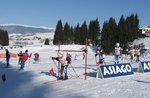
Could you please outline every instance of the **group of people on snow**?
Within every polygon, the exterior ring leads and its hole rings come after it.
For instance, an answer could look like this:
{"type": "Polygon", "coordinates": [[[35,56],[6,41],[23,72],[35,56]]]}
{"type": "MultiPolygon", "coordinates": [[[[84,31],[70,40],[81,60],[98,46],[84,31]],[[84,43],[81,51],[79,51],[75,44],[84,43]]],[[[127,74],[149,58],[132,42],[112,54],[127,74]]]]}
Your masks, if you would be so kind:
{"type": "MultiPolygon", "coordinates": [[[[17,54],[19,58],[18,61],[18,65],[20,65],[20,69],[23,69],[25,65],[25,63],[28,59],[29,58],[32,56],[32,52],[30,55],[28,52],[28,50],[25,50],[25,52],[19,51],[21,52],[17,54]]],[[[5,50],[6,52],[5,56],[6,54],[6,68],[9,68],[10,67],[10,63],[9,63],[11,56],[11,54],[8,49],[5,50]]],[[[34,61],[39,63],[39,55],[40,54],[36,53],[34,55],[34,61]]]]}
{"type": "Polygon", "coordinates": [[[29,58],[33,55],[32,54],[31,52],[30,56],[27,49],[23,54],[21,50],[19,54],[18,53],[19,59],[19,64],[21,65],[20,69],[23,69],[25,65],[25,63],[28,59],[29,58]]]}
{"type": "Polygon", "coordinates": [[[64,80],[68,79],[67,69],[68,67],[71,63],[71,58],[72,56],[68,53],[67,52],[66,57],[60,52],[58,52],[57,57],[52,57],[52,60],[55,60],[59,62],[61,66],[60,67],[59,73],[61,74],[58,74],[58,79],[60,79],[64,80]]]}
{"type": "MultiPolygon", "coordinates": [[[[141,56],[140,49],[141,48],[135,47],[137,48],[131,47],[130,49],[126,49],[124,53],[122,52],[123,50],[120,46],[119,42],[118,44],[117,42],[116,45],[114,49],[115,63],[116,64],[118,64],[120,60],[120,58],[124,58],[122,57],[123,53],[125,55],[125,59],[128,59],[129,54],[130,56],[131,62],[134,62],[135,60],[135,56],[136,58],[137,63],[139,60],[140,54],[141,56]]],[[[72,56],[68,53],[67,52],[65,57],[60,51],[59,51],[57,55],[57,57],[52,57],[52,60],[55,60],[59,62],[61,66],[60,67],[59,73],[58,75],[58,79],[68,79],[68,75],[67,70],[68,66],[72,64],[71,63],[72,56]]],[[[23,69],[25,65],[25,63],[28,59],[29,58],[32,56],[32,52],[30,55],[28,52],[28,50],[25,50],[25,52],[20,51],[20,53],[18,53],[19,59],[18,64],[20,65],[20,69],[23,69]]],[[[99,46],[96,51],[95,55],[96,65],[100,65],[104,64],[104,53],[103,49],[99,46]]],[[[6,67],[9,67],[10,53],[7,48],[6,50],[6,67]]],[[[39,63],[39,53],[35,53],[34,56],[34,61],[39,63]]],[[[85,59],[85,56],[86,52],[84,52],[83,55],[83,59],[85,59]]],[[[75,59],[76,61],[76,56],[75,59]]]]}
{"type": "MultiPolygon", "coordinates": [[[[126,49],[123,53],[123,49],[121,48],[119,43],[116,43],[116,45],[114,49],[114,56],[115,62],[114,60],[115,64],[118,64],[120,60],[121,57],[122,61],[124,59],[128,60],[126,59],[130,58],[131,59],[131,63],[135,62],[134,61],[138,62],[141,60],[139,59],[141,54],[141,49],[138,47],[130,47],[130,49],[126,49]]],[[[99,46],[98,46],[95,54],[95,59],[96,57],[100,58],[97,60],[96,58],[96,63],[97,65],[101,65],[104,64],[104,53],[103,49],[99,46]]]]}

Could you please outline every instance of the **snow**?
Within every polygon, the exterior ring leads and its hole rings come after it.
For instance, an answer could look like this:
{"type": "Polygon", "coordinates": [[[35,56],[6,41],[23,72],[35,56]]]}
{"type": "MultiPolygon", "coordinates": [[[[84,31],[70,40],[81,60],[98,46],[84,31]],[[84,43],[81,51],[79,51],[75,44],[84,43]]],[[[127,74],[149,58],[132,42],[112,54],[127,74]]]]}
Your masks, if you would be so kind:
{"type": "MultiPolygon", "coordinates": [[[[92,47],[88,47],[88,61],[87,78],[85,81],[84,71],[85,73],[84,64],[85,62],[82,57],[84,53],[72,52],[71,51],[72,59],[72,65],[74,68],[77,74],[76,75],[71,66],[68,67],[68,74],[70,78],[70,79],[62,81],[54,82],[50,82],[56,80],[56,77],[50,75],[49,72],[50,69],[53,68],[55,73],[57,73],[57,69],[55,64],[50,58],[57,55],[57,52],[58,46],[51,45],[42,47],[37,45],[29,45],[31,46],[26,46],[22,48],[17,48],[9,49],[10,52],[15,53],[19,53],[20,50],[24,51],[28,49],[30,53],[35,54],[33,53],[39,52],[40,56],[40,63],[34,63],[33,56],[27,61],[24,70],[19,70],[20,66],[20,65],[16,64],[18,63],[18,59],[19,58],[15,59],[14,58],[10,60],[11,67],[9,68],[5,68],[6,64],[5,63],[5,59],[0,59],[0,77],[4,72],[6,75],[7,79],[5,83],[4,84],[0,78],[0,98],[149,98],[150,94],[149,92],[150,90],[150,73],[139,73],[135,71],[133,75],[110,78],[106,79],[96,78],[96,71],[92,70],[92,68],[96,68],[97,66],[95,65],[94,48],[92,47]],[[74,60],[75,55],[77,55],[77,60],[74,60]],[[78,74],[79,76],[78,78],[77,76],[78,74]]],[[[80,45],[63,45],[59,48],[69,50],[81,50],[81,49],[86,46],[80,45]]],[[[105,60],[106,64],[113,64],[114,58],[114,56],[110,55],[105,55],[105,60]]],[[[138,68],[138,63],[133,63],[132,65],[135,70],[138,68]]],[[[119,61],[122,62],[130,62],[129,58],[128,60],[119,61]]],[[[0,50],[0,53],[5,53],[5,50],[0,50]]],[[[139,59],[144,60],[143,56],[139,59]]],[[[64,52],[65,56],[66,52],[64,52]]],[[[145,42],[147,42],[146,39],[145,42]]]]}
{"type": "Polygon", "coordinates": [[[146,38],[141,38],[134,41],[133,43],[134,45],[138,45],[142,43],[144,43],[146,49],[147,47],[149,50],[150,47],[150,43],[149,45],[150,39],[150,37],[144,37],[146,38]]]}
{"type": "Polygon", "coordinates": [[[44,26],[35,26],[22,24],[15,24],[11,23],[13,24],[0,24],[0,26],[22,26],[27,27],[38,28],[49,29],[50,30],[55,28],[51,28],[44,26]]]}

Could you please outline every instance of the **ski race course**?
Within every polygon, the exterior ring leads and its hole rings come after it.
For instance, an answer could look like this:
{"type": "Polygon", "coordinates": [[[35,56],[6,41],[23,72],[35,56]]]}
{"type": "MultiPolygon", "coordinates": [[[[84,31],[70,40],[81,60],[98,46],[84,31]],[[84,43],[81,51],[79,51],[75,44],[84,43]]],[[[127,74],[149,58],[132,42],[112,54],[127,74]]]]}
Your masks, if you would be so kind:
{"type": "MultiPolygon", "coordinates": [[[[96,70],[97,68],[95,60],[94,52],[94,48],[92,47],[88,47],[88,59],[87,74],[87,78],[85,81],[85,74],[84,76],[85,68],[85,62],[83,59],[83,53],[73,52],[69,53],[72,55],[72,68],[70,65],[68,68],[68,73],[69,79],[67,80],[57,80],[55,76],[56,75],[51,75],[50,76],[49,71],[52,67],[57,76],[57,65],[56,67],[57,62],[53,62],[53,60],[51,60],[51,57],[56,57],[57,55],[57,51],[55,51],[59,48],[56,46],[46,46],[40,47],[42,46],[28,46],[27,47],[10,49],[8,50],[12,53],[19,53],[20,50],[24,51],[28,48],[29,53],[35,54],[34,53],[38,52],[40,56],[40,60],[39,63],[35,63],[33,59],[33,55],[26,62],[25,68],[23,70],[19,70],[20,66],[19,64],[18,66],[18,58],[12,58],[10,61],[10,68],[5,68],[6,64],[5,58],[1,58],[0,61],[0,76],[2,76],[5,72],[6,78],[6,80],[4,84],[1,79],[0,82],[0,98],[149,98],[150,94],[149,92],[150,88],[150,72],[142,73],[137,72],[139,64],[135,62],[130,64],[132,65],[133,70],[133,74],[122,76],[106,78],[96,78],[97,72],[96,70]],[[75,57],[76,55],[76,59],[75,61],[75,57]]],[[[61,45],[61,49],[70,50],[80,50],[85,46],[75,45],[66,45],[62,46],[61,45]]],[[[106,65],[109,65],[114,64],[114,56],[109,55],[105,55],[105,61],[106,65]]],[[[120,59],[120,63],[130,63],[130,56],[129,58],[121,60],[120,59]]],[[[146,61],[150,60],[149,57],[141,57],[140,60],[145,61],[146,61]]],[[[5,50],[0,50],[0,53],[5,53],[5,50]]],[[[112,72],[108,70],[105,74],[109,74],[107,72],[112,72]]]]}

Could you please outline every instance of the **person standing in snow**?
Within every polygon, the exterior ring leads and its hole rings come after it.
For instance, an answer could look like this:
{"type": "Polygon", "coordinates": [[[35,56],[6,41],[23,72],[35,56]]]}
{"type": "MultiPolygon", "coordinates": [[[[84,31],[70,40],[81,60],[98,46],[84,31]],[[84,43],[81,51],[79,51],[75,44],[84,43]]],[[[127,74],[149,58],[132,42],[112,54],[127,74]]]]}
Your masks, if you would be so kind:
{"type": "Polygon", "coordinates": [[[118,64],[119,62],[119,60],[121,53],[122,50],[119,43],[116,43],[115,52],[115,63],[118,64]]]}
{"type": "Polygon", "coordinates": [[[35,57],[34,56],[35,63],[38,62],[39,64],[39,53],[35,53],[34,55],[35,57]]]}
{"type": "Polygon", "coordinates": [[[18,65],[20,65],[21,61],[21,57],[23,54],[21,50],[19,54],[18,53],[19,58],[18,65]]]}
{"type": "Polygon", "coordinates": [[[125,59],[127,60],[128,59],[129,51],[127,48],[125,51],[125,59]]]}
{"type": "Polygon", "coordinates": [[[66,59],[65,59],[63,54],[60,52],[58,53],[58,57],[52,57],[52,60],[57,60],[61,65],[61,67],[59,71],[60,72],[60,76],[58,76],[58,80],[63,79],[61,80],[65,79],[64,80],[68,79],[67,68],[70,62],[71,62],[71,58],[70,60],[68,55],[68,58],[66,55],[66,59]],[[64,72],[64,76],[63,78],[63,74],[64,72]]]}
{"type": "Polygon", "coordinates": [[[134,47],[131,47],[130,52],[131,59],[131,63],[133,63],[135,59],[135,51],[134,47]]]}
{"type": "Polygon", "coordinates": [[[9,49],[6,49],[6,65],[7,69],[9,66],[10,54],[11,53],[7,50],[9,49]]]}
{"type": "Polygon", "coordinates": [[[29,56],[28,51],[27,49],[22,55],[21,57],[21,61],[20,65],[21,65],[20,69],[23,69],[26,61],[28,60],[28,56],[30,58],[32,54],[30,54],[29,56]]]}
{"type": "Polygon", "coordinates": [[[66,60],[68,65],[71,64],[71,56],[68,52],[66,55],[66,60]]]}
{"type": "Polygon", "coordinates": [[[96,52],[95,57],[98,56],[99,57],[99,61],[97,62],[96,60],[97,65],[105,63],[104,62],[104,58],[103,54],[104,56],[103,48],[102,50],[99,46],[96,52]]]}
{"type": "Polygon", "coordinates": [[[138,47],[135,49],[136,61],[137,62],[139,62],[140,53],[140,49],[138,47]]]}

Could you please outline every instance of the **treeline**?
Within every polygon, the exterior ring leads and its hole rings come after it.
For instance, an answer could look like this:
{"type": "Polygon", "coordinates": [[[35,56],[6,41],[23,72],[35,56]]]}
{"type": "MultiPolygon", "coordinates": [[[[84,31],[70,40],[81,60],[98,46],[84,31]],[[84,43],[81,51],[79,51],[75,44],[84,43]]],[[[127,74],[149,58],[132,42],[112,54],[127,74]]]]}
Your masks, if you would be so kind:
{"type": "Polygon", "coordinates": [[[8,32],[0,29],[0,45],[5,46],[9,45],[9,41],[8,32]]]}
{"type": "Polygon", "coordinates": [[[65,44],[63,45],[70,44],[74,44],[85,45],[86,42],[85,41],[87,35],[89,41],[91,41],[95,43],[98,43],[99,41],[99,39],[98,39],[100,35],[100,28],[98,19],[94,20],[90,21],[89,26],[88,27],[86,21],[85,20],[81,26],[78,24],[74,27],[71,26],[66,22],[64,26],[63,25],[61,20],[59,20],[56,26],[56,28],[54,36],[53,44],[56,45],[57,45],[59,41],[61,45],[62,44],[65,44]]]}
{"type": "Polygon", "coordinates": [[[131,15],[126,17],[126,18],[122,15],[118,23],[118,25],[115,20],[115,19],[111,17],[109,20],[110,21],[105,21],[103,25],[103,27],[101,33],[101,42],[102,48],[106,51],[104,52],[109,53],[113,51],[116,44],[116,43],[120,43],[120,46],[124,49],[126,49],[128,47],[128,43],[131,42],[133,42],[134,39],[137,39],[140,34],[139,29],[139,22],[138,15],[131,14],[131,15]]]}
{"type": "Polygon", "coordinates": [[[139,28],[139,22],[138,15],[136,14],[131,14],[131,15],[126,17],[126,18],[122,15],[118,23],[116,21],[112,16],[108,21],[105,21],[103,25],[102,30],[100,30],[100,25],[98,19],[97,19],[90,21],[89,25],[87,27],[87,24],[85,20],[81,26],[78,24],[74,27],[71,26],[66,22],[64,26],[63,25],[61,20],[59,20],[56,26],[53,43],[54,45],[58,44],[59,41],[61,45],[62,44],[74,44],[85,45],[85,40],[87,35],[88,39],[88,42],[95,45],[101,45],[101,46],[104,50],[106,53],[110,53],[113,51],[116,44],[116,43],[120,43],[121,47],[125,49],[126,48],[127,48],[129,42],[131,42],[139,36],[140,32],[138,32],[139,28]]]}

